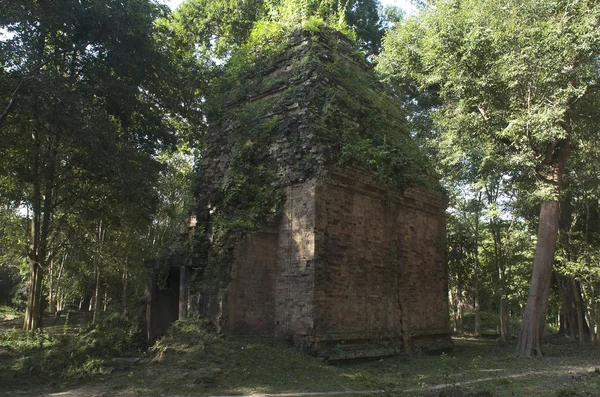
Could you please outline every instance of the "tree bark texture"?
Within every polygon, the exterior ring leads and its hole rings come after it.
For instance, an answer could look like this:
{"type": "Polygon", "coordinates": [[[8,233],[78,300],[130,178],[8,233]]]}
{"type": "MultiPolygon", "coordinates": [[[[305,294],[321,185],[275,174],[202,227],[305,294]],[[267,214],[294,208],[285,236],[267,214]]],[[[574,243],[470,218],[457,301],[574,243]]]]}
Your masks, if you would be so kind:
{"type": "MultiPolygon", "coordinates": [[[[42,200],[42,190],[41,181],[38,179],[33,181],[31,203],[32,210],[31,214],[29,236],[29,248],[28,259],[30,267],[29,278],[28,296],[23,329],[26,331],[33,331],[41,326],[42,307],[42,293],[43,267],[45,263],[48,225],[49,219],[43,211],[42,200]]],[[[42,168],[40,157],[40,145],[38,132],[34,131],[32,135],[34,146],[34,158],[32,171],[34,175],[39,176],[42,168]]]]}
{"type": "Polygon", "coordinates": [[[128,276],[127,261],[125,261],[124,264],[122,278],[122,297],[121,295],[122,301],[121,299],[122,312],[124,316],[127,314],[127,288],[128,276]]]}
{"type": "Polygon", "coordinates": [[[583,344],[590,332],[586,318],[587,311],[583,302],[582,293],[580,284],[573,276],[556,275],[561,301],[561,316],[563,319],[559,333],[573,339],[577,338],[583,344]]]}
{"type": "Polygon", "coordinates": [[[560,203],[562,180],[565,170],[569,152],[570,139],[555,140],[549,147],[549,155],[544,162],[545,166],[551,170],[549,177],[544,180],[553,185],[554,193],[553,198],[541,204],[537,242],[533,265],[532,279],[516,351],[516,356],[523,356],[542,355],[542,342],[549,297],[554,259],[560,224],[560,203]]]}
{"type": "Polygon", "coordinates": [[[100,284],[100,263],[101,259],[102,251],[101,245],[104,240],[104,236],[105,230],[101,219],[98,224],[97,231],[97,251],[94,258],[95,270],[95,287],[93,301],[93,310],[92,323],[95,324],[98,318],[99,314],[100,284]]]}
{"type": "Polygon", "coordinates": [[[93,298],[92,313],[92,324],[95,324],[97,320],[98,316],[99,300],[100,278],[100,271],[97,262],[95,264],[95,285],[93,298]]]}
{"type": "Polygon", "coordinates": [[[475,286],[474,297],[474,302],[475,320],[474,331],[476,335],[481,335],[481,319],[480,296],[480,284],[479,275],[480,271],[479,254],[479,248],[480,240],[479,235],[480,219],[482,203],[482,192],[479,192],[477,204],[476,216],[475,223],[475,241],[474,260],[475,264],[474,281],[475,286]]]}
{"type": "Polygon", "coordinates": [[[558,234],[560,210],[560,205],[558,200],[542,202],[540,214],[537,245],[534,259],[532,279],[516,352],[516,356],[542,355],[542,342],[551,283],[552,270],[558,234]]]}
{"type": "Polygon", "coordinates": [[[507,341],[510,337],[509,307],[509,303],[505,292],[503,290],[500,305],[500,339],[503,341],[507,341]]]}
{"type": "Polygon", "coordinates": [[[599,303],[596,308],[596,337],[595,339],[597,344],[600,342],[600,303],[599,303]]]}
{"type": "Polygon", "coordinates": [[[41,316],[42,314],[41,304],[42,306],[41,295],[43,274],[43,270],[39,264],[39,263],[31,261],[30,266],[30,274],[28,298],[24,321],[24,331],[32,331],[42,326],[41,316]]]}

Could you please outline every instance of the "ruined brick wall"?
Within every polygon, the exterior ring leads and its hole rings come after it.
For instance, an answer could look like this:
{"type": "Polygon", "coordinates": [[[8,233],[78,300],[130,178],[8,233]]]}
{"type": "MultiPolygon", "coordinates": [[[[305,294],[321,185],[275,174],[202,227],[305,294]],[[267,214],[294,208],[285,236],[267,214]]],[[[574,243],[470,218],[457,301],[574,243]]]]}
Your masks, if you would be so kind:
{"type": "Polygon", "coordinates": [[[273,335],[275,322],[274,316],[276,299],[275,290],[277,260],[278,232],[277,227],[272,227],[264,231],[255,232],[239,241],[236,247],[232,272],[232,280],[228,288],[226,304],[226,316],[225,330],[230,333],[264,335],[273,335]]]}
{"type": "Polygon", "coordinates": [[[372,183],[365,183],[366,177],[356,171],[354,174],[331,173],[320,186],[317,203],[317,225],[316,230],[317,272],[315,286],[315,299],[316,303],[315,324],[316,338],[321,341],[328,340],[340,341],[398,338],[400,334],[396,285],[396,263],[390,260],[390,237],[393,233],[394,208],[388,205],[386,191],[372,183]],[[357,179],[358,174],[363,180],[357,179]]]}
{"type": "Polygon", "coordinates": [[[408,350],[417,350],[423,347],[429,349],[441,349],[450,343],[448,292],[448,278],[445,254],[445,238],[446,228],[445,211],[446,205],[445,198],[440,194],[423,189],[414,188],[405,192],[397,216],[397,236],[400,264],[399,293],[401,308],[401,322],[408,350]]]}
{"type": "Polygon", "coordinates": [[[226,316],[226,330],[235,333],[248,333],[279,336],[289,338],[310,333],[313,327],[314,246],[315,204],[315,180],[306,183],[287,187],[286,192],[287,199],[281,214],[268,230],[251,233],[239,241],[235,249],[232,273],[232,280],[227,291],[226,316]]]}
{"type": "Polygon", "coordinates": [[[329,172],[325,177],[286,187],[286,201],[280,218],[267,230],[250,234],[239,242],[236,249],[231,283],[228,290],[226,321],[228,331],[236,333],[252,333],[285,337],[320,353],[340,344],[365,344],[381,342],[394,342],[406,351],[425,349],[442,349],[450,346],[445,251],[445,199],[442,194],[419,188],[409,189],[400,197],[383,188],[373,173],[351,168],[329,172]]]}
{"type": "Polygon", "coordinates": [[[315,200],[316,186],[315,181],[311,180],[303,184],[286,187],[286,202],[282,210],[283,214],[280,225],[277,252],[276,304],[274,315],[276,320],[276,335],[291,338],[309,334],[313,327],[314,313],[313,307],[315,238],[314,234],[315,224],[315,200]]]}
{"type": "Polygon", "coordinates": [[[196,293],[200,308],[196,312],[209,316],[219,328],[232,333],[248,333],[286,337],[315,351],[343,342],[369,343],[381,341],[416,346],[414,340],[436,339],[448,330],[445,261],[444,263],[445,201],[439,194],[417,189],[403,196],[398,192],[411,183],[437,187],[424,156],[410,138],[403,113],[380,85],[371,68],[357,52],[353,43],[337,31],[317,32],[298,31],[290,36],[285,49],[268,59],[257,59],[252,68],[231,77],[227,84],[215,88],[202,157],[197,192],[197,249],[192,265],[203,284],[196,293]]]}
{"type": "Polygon", "coordinates": [[[447,275],[445,259],[445,200],[443,195],[424,189],[410,189],[401,197],[392,196],[371,173],[353,169],[331,172],[318,189],[316,208],[317,212],[316,235],[315,316],[315,336],[318,341],[402,341],[404,350],[444,348],[450,346],[447,288],[447,275]]]}

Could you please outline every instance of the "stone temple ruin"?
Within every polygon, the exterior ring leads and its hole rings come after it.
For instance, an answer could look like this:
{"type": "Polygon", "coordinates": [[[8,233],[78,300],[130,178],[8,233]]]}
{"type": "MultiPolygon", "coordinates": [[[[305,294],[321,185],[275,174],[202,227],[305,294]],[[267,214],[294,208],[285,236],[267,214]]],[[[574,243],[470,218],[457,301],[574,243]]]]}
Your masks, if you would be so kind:
{"type": "Polygon", "coordinates": [[[445,253],[445,197],[439,190],[422,154],[408,136],[405,119],[379,85],[372,70],[350,41],[341,34],[331,31],[311,32],[297,31],[275,56],[255,63],[233,77],[224,88],[217,89],[202,164],[191,252],[172,259],[166,286],[158,290],[152,277],[149,281],[148,323],[151,340],[176,319],[197,313],[209,317],[223,333],[250,334],[286,338],[316,354],[335,360],[428,350],[439,351],[451,348],[445,253]]]}

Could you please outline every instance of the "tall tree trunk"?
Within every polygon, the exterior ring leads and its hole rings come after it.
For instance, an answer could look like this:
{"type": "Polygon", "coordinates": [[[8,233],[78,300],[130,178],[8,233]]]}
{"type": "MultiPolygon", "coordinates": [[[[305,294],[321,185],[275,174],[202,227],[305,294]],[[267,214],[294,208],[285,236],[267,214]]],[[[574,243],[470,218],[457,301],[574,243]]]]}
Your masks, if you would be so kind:
{"type": "Polygon", "coordinates": [[[539,221],[538,237],[533,267],[532,279],[517,346],[516,355],[521,356],[542,355],[542,342],[551,283],[552,272],[559,225],[560,205],[558,200],[542,202],[539,221]]]}
{"type": "Polygon", "coordinates": [[[458,276],[456,294],[456,327],[457,333],[462,334],[464,331],[464,294],[462,277],[459,272],[458,276]]]}
{"type": "Polygon", "coordinates": [[[98,224],[97,233],[97,251],[94,258],[95,270],[95,288],[93,302],[93,312],[92,323],[96,323],[99,315],[99,305],[100,275],[101,248],[101,246],[104,236],[104,232],[103,223],[101,219],[98,224]]]}
{"type": "Polygon", "coordinates": [[[575,299],[576,317],[577,318],[578,336],[579,343],[582,344],[585,340],[585,333],[584,328],[587,328],[587,324],[585,324],[585,317],[582,299],[581,294],[581,290],[576,280],[572,276],[571,281],[575,299]]]}
{"type": "Polygon", "coordinates": [[[34,159],[32,172],[35,177],[31,199],[32,211],[30,223],[29,242],[29,252],[28,257],[30,270],[28,296],[23,329],[27,331],[35,330],[41,326],[42,307],[42,293],[43,265],[45,258],[45,245],[47,242],[44,235],[44,227],[43,223],[46,217],[42,216],[43,212],[42,201],[42,190],[40,178],[42,166],[40,157],[41,149],[41,145],[37,129],[34,129],[32,136],[34,143],[34,159]]]}
{"type": "Polygon", "coordinates": [[[42,313],[41,291],[42,287],[43,270],[38,262],[32,262],[30,265],[29,288],[27,306],[24,321],[24,331],[32,331],[42,326],[42,321],[41,317],[42,313]]]}
{"type": "Polygon", "coordinates": [[[556,276],[561,302],[561,307],[560,311],[561,315],[561,319],[559,331],[560,335],[574,339],[576,335],[575,333],[576,327],[575,305],[572,297],[571,284],[569,277],[567,276],[557,274],[556,276]]]}
{"type": "Polygon", "coordinates": [[[503,341],[507,341],[510,337],[509,309],[509,304],[506,293],[503,289],[500,294],[502,294],[500,302],[500,339],[503,341]]]}
{"type": "MultiPolygon", "coordinates": [[[[588,300],[587,298],[585,304],[587,308],[585,317],[587,318],[589,327],[588,330],[589,337],[591,342],[595,344],[595,300],[594,277],[592,276],[586,280],[590,287],[590,295],[588,300]]],[[[585,214],[585,227],[584,238],[586,245],[590,243],[590,238],[591,204],[588,195],[584,192],[585,214]]],[[[589,254],[586,254],[586,267],[591,268],[590,258],[589,254]]]]}
{"type": "Polygon", "coordinates": [[[49,313],[55,313],[56,309],[55,302],[55,298],[54,293],[55,295],[54,280],[54,261],[50,259],[49,263],[48,276],[48,309],[49,313]]]}
{"type": "MultiPolygon", "coordinates": [[[[565,170],[569,152],[569,138],[557,140],[549,144],[547,158],[544,162],[544,165],[551,168],[551,173],[549,177],[541,176],[554,187],[554,200],[546,201],[541,204],[537,242],[533,265],[532,278],[516,351],[516,356],[542,355],[542,342],[551,284],[552,271],[560,221],[560,201],[562,181],[565,170]]],[[[568,125],[564,129],[568,133],[568,125]]]]}
{"type": "Polygon", "coordinates": [[[458,307],[459,303],[457,298],[457,294],[456,290],[452,289],[449,292],[449,294],[450,306],[452,310],[452,316],[453,330],[456,334],[458,331],[458,307]]]}
{"type": "Polygon", "coordinates": [[[92,318],[92,324],[95,324],[97,320],[98,316],[99,301],[100,279],[100,270],[97,262],[96,260],[95,267],[95,287],[93,299],[93,304],[92,309],[93,313],[92,318]]]}
{"type": "Polygon", "coordinates": [[[124,264],[122,279],[122,312],[124,316],[127,314],[127,281],[128,277],[127,260],[126,261],[125,259],[124,264]]]}
{"type": "Polygon", "coordinates": [[[474,331],[476,335],[480,335],[481,331],[481,319],[480,296],[480,279],[479,275],[480,271],[479,254],[479,236],[480,216],[482,201],[482,194],[483,193],[479,192],[477,204],[475,224],[475,249],[474,253],[475,265],[475,273],[474,271],[475,285],[474,303],[475,309],[475,327],[474,331]]]}
{"type": "MultiPolygon", "coordinates": [[[[502,225],[501,220],[495,216],[490,219],[489,226],[492,233],[494,248],[494,260],[496,264],[496,269],[498,273],[498,283],[500,294],[499,314],[500,326],[500,340],[505,341],[510,337],[509,316],[509,304],[507,294],[506,269],[502,246],[502,225]]],[[[489,189],[486,187],[489,204],[496,204],[498,195],[498,187],[489,189]]]]}
{"type": "Polygon", "coordinates": [[[57,310],[62,311],[63,309],[63,305],[61,302],[64,298],[62,292],[61,284],[64,267],[66,259],[67,259],[68,251],[65,249],[63,256],[62,255],[61,263],[58,274],[56,278],[55,297],[55,303],[57,310]]]}
{"type": "Polygon", "coordinates": [[[578,338],[581,344],[585,341],[586,336],[591,332],[586,321],[586,311],[580,283],[571,276],[556,275],[561,301],[561,313],[562,321],[560,326],[559,334],[564,335],[572,339],[578,338]]]}
{"type": "MultiPolygon", "coordinates": [[[[49,229],[50,212],[51,208],[48,204],[52,202],[52,191],[46,191],[44,197],[42,193],[42,184],[49,171],[48,167],[44,167],[42,159],[43,145],[40,138],[40,133],[44,128],[37,113],[39,106],[35,105],[33,118],[35,124],[31,134],[33,142],[32,154],[33,158],[31,173],[33,178],[31,202],[32,212],[30,228],[28,257],[30,270],[28,298],[23,327],[25,331],[32,331],[42,326],[42,286],[44,266],[46,258],[46,248],[49,229]],[[42,206],[42,196],[44,202],[42,206]]],[[[40,26],[38,38],[35,48],[36,52],[34,62],[38,68],[43,64],[44,54],[46,46],[46,31],[45,26],[40,26]]],[[[46,186],[50,182],[46,179],[46,186]]]]}
{"type": "Polygon", "coordinates": [[[595,330],[596,326],[596,312],[594,283],[592,280],[591,287],[591,293],[588,312],[589,332],[591,342],[595,343],[597,342],[595,330]]]}
{"type": "Polygon", "coordinates": [[[108,291],[105,290],[104,294],[103,305],[103,312],[106,312],[108,307],[108,291]]]}
{"type": "Polygon", "coordinates": [[[596,307],[596,342],[599,343],[600,341],[600,302],[599,302],[596,307]]]}
{"type": "Polygon", "coordinates": [[[459,299],[458,304],[457,325],[457,330],[459,334],[462,334],[464,330],[464,320],[463,322],[464,316],[464,305],[463,301],[459,299]]]}

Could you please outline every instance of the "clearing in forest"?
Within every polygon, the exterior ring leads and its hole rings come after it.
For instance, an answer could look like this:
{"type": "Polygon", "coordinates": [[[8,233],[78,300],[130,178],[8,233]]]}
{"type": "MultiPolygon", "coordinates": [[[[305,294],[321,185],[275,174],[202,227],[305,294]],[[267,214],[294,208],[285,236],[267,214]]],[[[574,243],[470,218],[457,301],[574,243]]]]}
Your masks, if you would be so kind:
{"type": "Polygon", "coordinates": [[[587,344],[582,346],[564,339],[550,337],[545,348],[546,356],[533,359],[513,357],[515,343],[501,343],[494,340],[462,337],[454,339],[455,348],[452,354],[439,356],[419,355],[413,356],[403,355],[371,361],[330,364],[308,355],[282,341],[269,338],[225,338],[215,333],[200,320],[187,320],[177,323],[163,339],[140,356],[138,362],[121,361],[103,356],[94,349],[106,343],[106,338],[115,338],[115,332],[85,334],[81,333],[68,336],[41,334],[28,342],[23,338],[18,339],[19,331],[6,330],[4,321],[0,338],[0,383],[2,396],[202,396],[264,394],[293,394],[328,395],[334,392],[349,396],[367,391],[374,395],[417,396],[600,396],[600,347],[587,344]],[[75,359],[86,356],[76,369],[72,367],[69,355],[75,359]]]}

